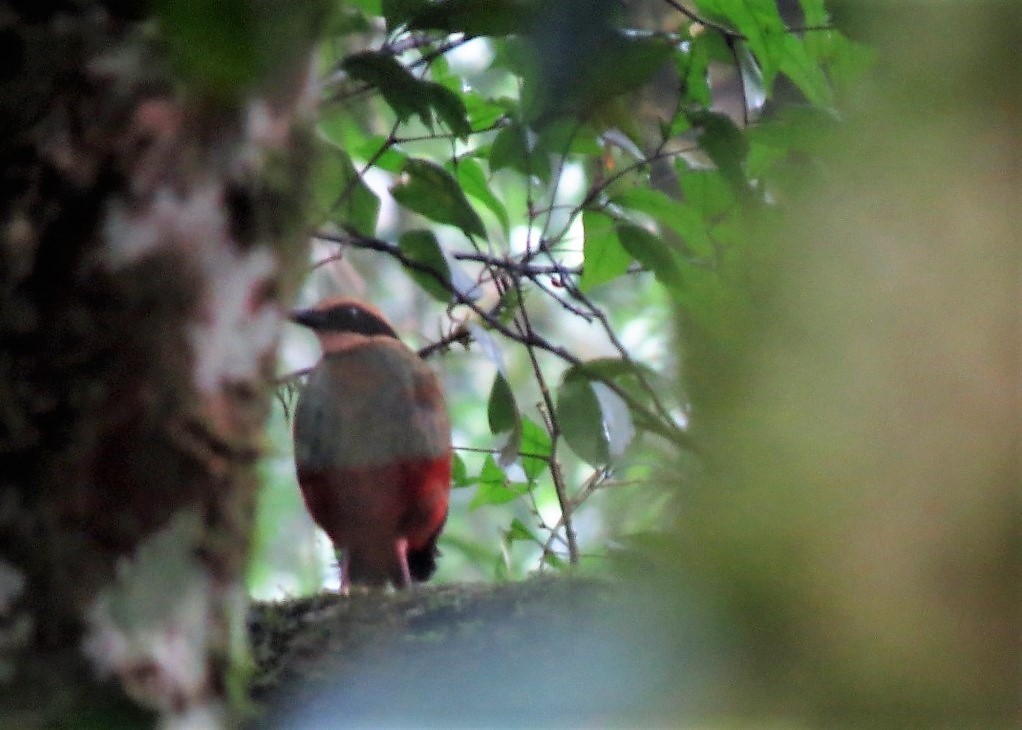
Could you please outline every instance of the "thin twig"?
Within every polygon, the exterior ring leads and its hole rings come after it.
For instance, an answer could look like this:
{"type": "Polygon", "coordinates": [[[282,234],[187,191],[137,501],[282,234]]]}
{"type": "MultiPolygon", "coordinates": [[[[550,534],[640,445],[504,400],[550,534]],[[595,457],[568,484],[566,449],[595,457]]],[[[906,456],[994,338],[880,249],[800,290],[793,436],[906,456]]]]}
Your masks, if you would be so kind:
{"type": "MultiPolygon", "coordinates": [[[[570,365],[583,366],[585,362],[564,348],[553,344],[533,330],[524,335],[513,330],[500,321],[496,313],[486,311],[464,293],[453,287],[447,279],[431,267],[408,258],[396,245],[349,230],[344,236],[322,232],[316,235],[319,239],[385,253],[395,259],[405,268],[423,273],[433,278],[450,293],[457,303],[466,306],[493,330],[505,337],[526,346],[530,345],[548,352],[559,358],[570,365]]],[[[688,434],[674,423],[673,419],[665,420],[651,411],[613,380],[598,373],[594,373],[590,376],[603,383],[624,401],[636,417],[636,423],[683,448],[692,448],[693,444],[688,434]]]]}
{"type": "Polygon", "coordinates": [[[694,22],[717,31],[726,37],[745,39],[744,35],[728,27],[716,22],[703,17],[685,7],[676,0],[663,0],[670,6],[694,22]]]}
{"type": "MultiPolygon", "coordinates": [[[[583,487],[573,502],[572,509],[584,503],[606,478],[606,470],[598,469],[589,477],[583,485],[583,487]]],[[[549,535],[546,541],[542,546],[542,550],[544,556],[552,552],[552,545],[562,526],[564,526],[564,513],[562,509],[562,514],[557,523],[552,527],[548,527],[549,535]]],[[[573,563],[577,561],[578,557],[576,553],[573,563]]]]}
{"type": "MultiPolygon", "coordinates": [[[[549,468],[561,512],[561,517],[569,552],[569,562],[574,565],[578,563],[578,545],[571,516],[572,506],[557,457],[561,429],[556,415],[555,404],[535,352],[534,345],[525,345],[532,366],[535,379],[539,386],[545,409],[545,414],[551,445],[549,468]]],[[[518,313],[515,320],[521,334],[527,339],[534,333],[524,302],[524,294],[519,277],[512,279],[519,302],[518,313]]]]}

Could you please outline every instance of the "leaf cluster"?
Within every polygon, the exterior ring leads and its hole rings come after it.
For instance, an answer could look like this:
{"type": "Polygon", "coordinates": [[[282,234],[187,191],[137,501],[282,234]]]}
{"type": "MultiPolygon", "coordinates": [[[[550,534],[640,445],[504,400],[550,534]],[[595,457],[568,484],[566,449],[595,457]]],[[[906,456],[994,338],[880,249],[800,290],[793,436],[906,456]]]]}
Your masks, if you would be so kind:
{"type": "Polygon", "coordinates": [[[683,388],[677,384],[671,353],[647,362],[621,334],[622,326],[672,307],[694,326],[714,327],[714,314],[729,295],[729,263],[751,252],[751,221],[782,206],[813,157],[812,131],[837,123],[842,90],[868,62],[868,55],[832,26],[822,0],[801,0],[798,23],[783,18],[774,0],[697,0],[693,7],[663,0],[656,24],[642,26],[613,2],[514,0],[352,0],[340,9],[322,59],[325,93],[317,192],[319,237],[343,247],[369,249],[397,260],[416,284],[447,309],[450,333],[422,351],[429,355],[460,342],[492,363],[496,372],[486,406],[490,442],[472,447],[488,452],[477,469],[457,458],[454,486],[475,489],[471,507],[524,502],[534,524],[516,515],[503,534],[504,544],[533,543],[548,566],[579,562],[582,551],[572,517],[597,491],[621,482],[638,441],[692,450],[683,388]],[[403,220],[396,235],[379,237],[380,196],[365,181],[371,169],[384,173],[403,220]],[[557,317],[594,329],[610,353],[591,357],[548,324],[557,317]],[[539,399],[536,411],[519,401],[521,388],[505,362],[508,351],[520,352],[539,399]],[[554,493],[559,517],[555,525],[540,517],[543,490],[554,493]],[[739,109],[724,113],[720,101],[729,94],[739,96],[739,109]],[[480,69],[463,61],[471,51],[487,58],[480,69]],[[627,311],[614,311],[617,301],[631,302],[627,311]]]}

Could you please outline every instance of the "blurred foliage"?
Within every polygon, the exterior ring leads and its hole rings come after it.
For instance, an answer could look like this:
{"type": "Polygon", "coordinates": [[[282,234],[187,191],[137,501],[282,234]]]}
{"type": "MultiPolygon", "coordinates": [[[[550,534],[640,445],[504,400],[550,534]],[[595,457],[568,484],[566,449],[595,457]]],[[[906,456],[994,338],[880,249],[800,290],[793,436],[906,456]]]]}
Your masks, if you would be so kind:
{"type": "MultiPolygon", "coordinates": [[[[786,19],[773,0],[646,3],[642,10],[607,1],[459,0],[351,1],[337,4],[321,54],[323,101],[319,128],[323,154],[316,181],[318,258],[310,298],[338,290],[370,298],[392,316],[402,334],[421,333],[416,343],[443,374],[455,425],[456,471],[450,522],[441,541],[440,579],[517,577],[537,568],[581,564],[599,570],[613,548],[643,540],[672,524],[669,496],[677,488],[656,466],[691,450],[687,373],[678,378],[686,335],[674,330],[672,310],[683,311],[691,333],[710,332],[727,342],[745,334],[728,314],[729,302],[750,295],[729,273],[760,256],[750,223],[752,213],[782,209],[793,182],[815,163],[805,131],[835,125],[846,87],[868,63],[869,54],[830,25],[821,1],[805,0],[786,19]]],[[[258,546],[270,546],[299,504],[284,445],[268,465],[258,546]]],[[[267,550],[259,550],[252,580],[268,592],[267,550]]],[[[312,587],[305,578],[287,582],[289,592],[312,587]]],[[[286,443],[280,418],[272,440],[286,443]]]]}
{"type": "MultiPolygon", "coordinates": [[[[854,31],[876,44],[879,64],[843,107],[842,123],[817,127],[798,144],[818,153],[799,175],[785,176],[786,204],[761,208],[749,217],[754,242],[727,266],[715,305],[682,310],[693,437],[699,445],[705,476],[687,491],[666,567],[678,601],[698,595],[733,663],[717,705],[740,717],[775,717],[813,727],[1018,727],[1022,542],[1020,405],[1019,250],[1022,131],[1017,57],[1022,21],[997,2],[955,7],[878,2],[843,4],[854,31]]],[[[762,128],[750,135],[754,144],[767,139],[762,128]]]]}

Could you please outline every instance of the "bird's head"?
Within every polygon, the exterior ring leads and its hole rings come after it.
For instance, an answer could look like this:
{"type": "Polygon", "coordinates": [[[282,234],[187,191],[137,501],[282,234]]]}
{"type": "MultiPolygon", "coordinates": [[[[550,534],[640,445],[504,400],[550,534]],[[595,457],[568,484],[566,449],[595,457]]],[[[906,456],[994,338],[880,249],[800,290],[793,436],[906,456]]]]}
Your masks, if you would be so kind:
{"type": "Polygon", "coordinates": [[[373,337],[383,336],[398,339],[397,333],[375,307],[351,298],[332,297],[323,300],[311,308],[294,311],[290,316],[291,320],[311,329],[318,337],[325,353],[340,351],[373,337]]]}

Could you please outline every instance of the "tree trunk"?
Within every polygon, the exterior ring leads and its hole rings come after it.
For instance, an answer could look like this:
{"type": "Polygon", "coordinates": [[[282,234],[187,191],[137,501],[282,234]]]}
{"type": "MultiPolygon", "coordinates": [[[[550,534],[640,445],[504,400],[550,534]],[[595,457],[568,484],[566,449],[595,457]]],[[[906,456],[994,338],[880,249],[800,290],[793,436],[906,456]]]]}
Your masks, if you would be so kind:
{"type": "Polygon", "coordinates": [[[306,124],[316,99],[310,60],[317,9],[311,3],[287,4],[285,12],[239,0],[213,9],[163,2],[154,16],[130,3],[57,3],[32,11],[0,10],[0,46],[5,57],[0,83],[3,241],[0,256],[0,708],[27,726],[108,710],[158,714],[166,721],[225,717],[231,686],[237,686],[244,602],[242,586],[261,432],[279,323],[305,253],[302,225],[311,133],[306,124]]]}

